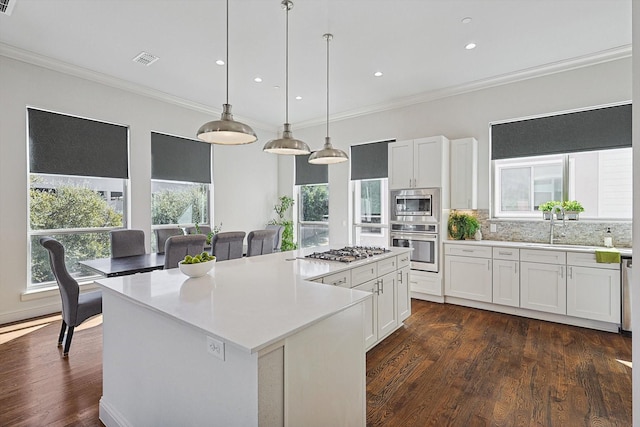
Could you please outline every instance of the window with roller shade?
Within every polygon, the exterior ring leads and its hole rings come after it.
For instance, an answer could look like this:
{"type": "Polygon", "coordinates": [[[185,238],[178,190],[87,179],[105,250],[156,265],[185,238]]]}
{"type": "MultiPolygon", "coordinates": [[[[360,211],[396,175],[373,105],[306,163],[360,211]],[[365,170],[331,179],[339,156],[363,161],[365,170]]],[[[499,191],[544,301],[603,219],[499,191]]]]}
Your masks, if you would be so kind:
{"type": "Polygon", "coordinates": [[[548,201],[579,200],[585,209],[580,218],[607,219],[632,219],[631,103],[613,106],[491,125],[491,154],[493,170],[493,208],[495,217],[513,218],[541,218],[538,205],[548,201]]]}
{"type": "Polygon", "coordinates": [[[128,154],[128,130],[126,126],[32,108],[27,108],[29,174],[29,276],[29,289],[50,286],[55,280],[50,270],[48,254],[39,244],[41,236],[49,236],[58,240],[64,245],[67,268],[72,276],[78,280],[88,279],[96,275],[79,265],[78,261],[110,256],[109,230],[126,227],[127,210],[128,154]]]}
{"type": "Polygon", "coordinates": [[[370,246],[389,246],[388,203],[388,144],[394,140],[385,141],[355,145],[351,146],[350,160],[351,164],[351,176],[353,212],[353,240],[355,245],[370,246]]]}
{"type": "Polygon", "coordinates": [[[295,156],[295,182],[298,198],[298,230],[297,239],[299,248],[329,245],[329,202],[328,165],[316,165],[308,163],[308,155],[295,156]]]}
{"type": "MultiPolygon", "coordinates": [[[[197,140],[151,132],[152,188],[152,229],[167,227],[203,225],[207,225],[211,222],[209,214],[211,197],[211,145],[197,140]]],[[[152,241],[152,249],[156,251],[155,232],[152,241]]]]}

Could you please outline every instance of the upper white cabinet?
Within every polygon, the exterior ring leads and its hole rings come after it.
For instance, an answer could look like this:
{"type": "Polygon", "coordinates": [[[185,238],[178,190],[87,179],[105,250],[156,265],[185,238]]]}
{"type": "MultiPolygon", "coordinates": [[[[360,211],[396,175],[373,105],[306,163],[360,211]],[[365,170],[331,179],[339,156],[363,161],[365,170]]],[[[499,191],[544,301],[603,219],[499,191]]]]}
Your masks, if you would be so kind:
{"type": "Polygon", "coordinates": [[[478,143],[475,138],[469,137],[450,141],[450,180],[451,196],[450,203],[452,209],[477,209],[478,182],[477,177],[478,151],[478,143]]]}
{"type": "Polygon", "coordinates": [[[388,149],[389,181],[389,189],[438,187],[443,189],[443,196],[448,189],[449,183],[449,141],[444,135],[405,141],[400,141],[389,144],[388,149]]]}

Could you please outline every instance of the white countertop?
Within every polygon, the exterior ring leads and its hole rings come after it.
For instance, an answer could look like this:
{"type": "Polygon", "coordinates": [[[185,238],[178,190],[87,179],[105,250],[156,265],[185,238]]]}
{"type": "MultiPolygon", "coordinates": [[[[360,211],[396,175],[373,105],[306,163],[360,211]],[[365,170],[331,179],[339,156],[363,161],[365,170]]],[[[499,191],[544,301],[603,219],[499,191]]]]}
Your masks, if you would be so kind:
{"type": "Polygon", "coordinates": [[[129,300],[199,329],[208,334],[246,351],[254,353],[310,325],[371,297],[371,293],[311,282],[309,279],[345,270],[408,252],[407,248],[391,248],[391,252],[364,260],[347,263],[300,258],[314,250],[323,251],[330,248],[321,247],[218,262],[208,275],[198,278],[188,278],[177,269],[163,270],[126,276],[100,279],[96,281],[105,292],[114,292],[129,300]]]}
{"type": "MultiPolygon", "coordinates": [[[[522,249],[536,249],[553,250],[573,252],[579,252],[594,253],[598,249],[608,249],[608,248],[596,246],[586,246],[563,244],[536,243],[528,242],[499,241],[485,240],[444,240],[443,244],[457,244],[483,246],[489,246],[512,247],[522,249]]],[[[621,256],[632,256],[632,248],[615,248],[621,252],[621,256]]]]}

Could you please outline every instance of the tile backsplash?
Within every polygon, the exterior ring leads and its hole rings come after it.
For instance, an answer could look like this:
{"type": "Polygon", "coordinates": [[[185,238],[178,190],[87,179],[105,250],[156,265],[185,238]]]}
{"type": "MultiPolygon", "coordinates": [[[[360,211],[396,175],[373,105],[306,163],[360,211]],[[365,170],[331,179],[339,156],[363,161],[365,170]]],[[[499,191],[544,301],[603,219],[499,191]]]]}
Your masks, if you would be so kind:
{"type": "MultiPolygon", "coordinates": [[[[554,242],[560,244],[569,244],[595,246],[603,246],[604,235],[609,226],[613,239],[613,246],[623,248],[632,247],[632,221],[620,221],[568,220],[564,227],[561,220],[556,222],[554,242]]],[[[489,218],[489,210],[475,210],[475,214],[481,224],[481,232],[484,240],[509,241],[518,241],[538,243],[549,243],[550,220],[516,220],[494,219],[489,218]],[[490,232],[490,224],[495,224],[496,232],[490,232]]]]}

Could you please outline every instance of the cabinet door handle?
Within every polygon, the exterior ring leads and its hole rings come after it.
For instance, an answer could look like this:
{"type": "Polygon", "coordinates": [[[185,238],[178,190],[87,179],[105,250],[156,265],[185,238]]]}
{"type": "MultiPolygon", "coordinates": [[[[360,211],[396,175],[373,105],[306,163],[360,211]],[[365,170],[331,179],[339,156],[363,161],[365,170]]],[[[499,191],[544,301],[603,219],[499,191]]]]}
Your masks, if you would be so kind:
{"type": "Polygon", "coordinates": [[[564,266],[561,266],[560,271],[560,277],[563,278],[564,278],[564,266]]]}
{"type": "Polygon", "coordinates": [[[507,252],[499,251],[499,255],[501,255],[505,256],[510,255],[508,256],[512,255],[512,252],[507,252]]]}
{"type": "Polygon", "coordinates": [[[398,279],[399,283],[403,283],[403,278],[402,280],[403,274],[403,272],[401,271],[398,272],[399,277],[398,279]]]}
{"type": "Polygon", "coordinates": [[[568,267],[568,278],[570,278],[571,280],[572,276],[572,267],[568,267]]]}
{"type": "Polygon", "coordinates": [[[472,249],[462,249],[462,252],[466,252],[471,253],[475,251],[472,249]]]}
{"type": "Polygon", "coordinates": [[[406,258],[402,258],[401,261],[404,262],[408,261],[409,260],[408,257],[404,257],[406,258]]]}
{"type": "Polygon", "coordinates": [[[518,262],[514,262],[515,270],[515,274],[518,274],[518,262]]]}
{"type": "Polygon", "coordinates": [[[381,292],[380,287],[380,281],[379,279],[375,281],[376,289],[376,294],[380,295],[381,292]]]}
{"type": "Polygon", "coordinates": [[[488,260],[488,271],[492,270],[491,269],[491,260],[488,260]]]}

